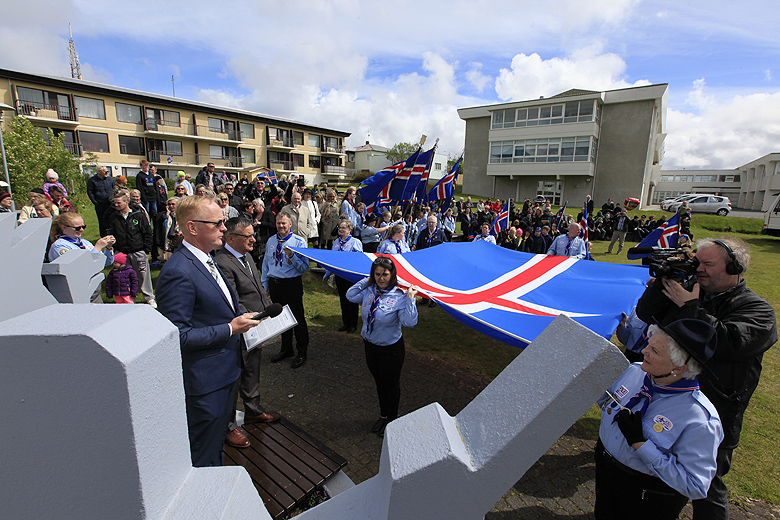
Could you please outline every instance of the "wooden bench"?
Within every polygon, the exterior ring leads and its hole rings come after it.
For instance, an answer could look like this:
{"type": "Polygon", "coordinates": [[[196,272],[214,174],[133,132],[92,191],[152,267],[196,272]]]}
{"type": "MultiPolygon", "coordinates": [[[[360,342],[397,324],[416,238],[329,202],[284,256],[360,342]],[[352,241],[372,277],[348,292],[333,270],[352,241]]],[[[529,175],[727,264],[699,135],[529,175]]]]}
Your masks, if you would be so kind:
{"type": "Polygon", "coordinates": [[[245,449],[238,449],[225,445],[225,465],[241,465],[247,470],[267,509],[273,518],[279,518],[306,502],[310,495],[329,478],[339,472],[347,463],[346,459],[339,455],[286,419],[282,417],[278,422],[244,425],[243,428],[252,445],[245,449]]]}

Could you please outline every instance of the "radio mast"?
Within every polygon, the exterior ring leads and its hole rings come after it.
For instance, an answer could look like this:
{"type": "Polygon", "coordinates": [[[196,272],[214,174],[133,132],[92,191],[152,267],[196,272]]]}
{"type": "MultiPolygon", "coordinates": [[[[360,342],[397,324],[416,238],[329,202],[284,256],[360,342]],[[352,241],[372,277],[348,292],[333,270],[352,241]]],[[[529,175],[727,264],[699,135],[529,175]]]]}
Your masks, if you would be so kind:
{"type": "Polygon", "coordinates": [[[70,57],[71,74],[73,79],[82,79],[80,64],[78,55],[75,48],[75,44],[72,35],[71,26],[69,22],[69,36],[70,36],[68,48],[70,57]]]}

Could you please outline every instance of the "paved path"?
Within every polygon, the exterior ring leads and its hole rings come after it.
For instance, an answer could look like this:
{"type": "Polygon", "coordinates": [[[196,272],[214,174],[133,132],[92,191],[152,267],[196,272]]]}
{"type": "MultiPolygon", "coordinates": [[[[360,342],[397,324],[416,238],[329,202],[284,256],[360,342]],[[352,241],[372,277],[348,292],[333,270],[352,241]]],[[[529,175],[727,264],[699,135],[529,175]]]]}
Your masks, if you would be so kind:
{"type": "MultiPolygon", "coordinates": [[[[358,333],[351,335],[310,327],[311,340],[308,363],[295,371],[291,369],[287,360],[277,364],[269,364],[267,360],[279,350],[278,342],[264,349],[261,376],[267,409],[278,411],[346,458],[350,462],[344,471],[358,484],[378,473],[382,441],[368,430],[379,415],[374,383],[365,365],[362,341],[358,333]]],[[[577,430],[571,429],[516,483],[484,518],[488,520],[523,519],[593,518],[594,486],[593,440],[582,437],[577,430]]],[[[434,402],[440,403],[450,415],[455,415],[490,382],[426,357],[407,352],[402,378],[401,415],[434,402]]],[[[779,519],[780,515],[772,512],[761,503],[753,503],[744,510],[732,505],[732,519],[779,519]]],[[[682,517],[690,519],[690,505],[682,517]]]]}

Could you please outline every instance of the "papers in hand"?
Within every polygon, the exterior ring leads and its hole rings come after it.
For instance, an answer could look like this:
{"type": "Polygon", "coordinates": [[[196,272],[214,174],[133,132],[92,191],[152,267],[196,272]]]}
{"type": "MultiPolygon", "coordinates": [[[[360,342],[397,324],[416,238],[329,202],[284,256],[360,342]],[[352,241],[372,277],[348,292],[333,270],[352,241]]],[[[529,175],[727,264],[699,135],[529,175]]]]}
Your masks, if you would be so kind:
{"type": "Polygon", "coordinates": [[[297,321],[288,305],[285,305],[281,313],[277,317],[264,319],[256,326],[243,334],[248,351],[252,349],[290,329],[297,325],[297,321]]]}

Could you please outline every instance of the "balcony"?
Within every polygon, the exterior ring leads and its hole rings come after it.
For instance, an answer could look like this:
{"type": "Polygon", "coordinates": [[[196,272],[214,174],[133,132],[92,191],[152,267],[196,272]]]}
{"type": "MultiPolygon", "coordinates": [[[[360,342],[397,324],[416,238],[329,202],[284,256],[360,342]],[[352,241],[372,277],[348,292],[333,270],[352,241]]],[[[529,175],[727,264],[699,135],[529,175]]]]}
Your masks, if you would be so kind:
{"type": "Polygon", "coordinates": [[[285,138],[281,139],[268,139],[268,143],[267,145],[269,149],[280,149],[289,150],[295,148],[295,143],[293,138],[285,138]]]}
{"type": "Polygon", "coordinates": [[[206,125],[196,125],[172,121],[160,120],[153,118],[146,118],[144,123],[145,125],[145,133],[150,136],[190,138],[190,139],[201,140],[234,144],[242,142],[241,132],[237,130],[235,131],[224,132],[210,127],[206,125]]]}
{"type": "Polygon", "coordinates": [[[331,155],[343,155],[345,154],[343,146],[329,146],[325,145],[321,150],[322,154],[331,155]]]}
{"type": "Polygon", "coordinates": [[[285,172],[293,172],[297,171],[298,165],[295,161],[272,161],[269,165],[270,170],[285,172]]]}
{"type": "Polygon", "coordinates": [[[81,145],[73,143],[64,143],[64,148],[71,153],[77,156],[81,157],[83,154],[83,149],[81,145]]]}
{"type": "Polygon", "coordinates": [[[17,113],[22,116],[34,122],[42,123],[47,125],[53,123],[59,126],[75,127],[79,124],[75,108],[68,106],[54,105],[35,102],[17,100],[16,105],[17,113]]]}
{"type": "Polygon", "coordinates": [[[321,174],[345,176],[346,174],[346,169],[344,166],[330,165],[323,165],[321,169],[321,174]]]}

